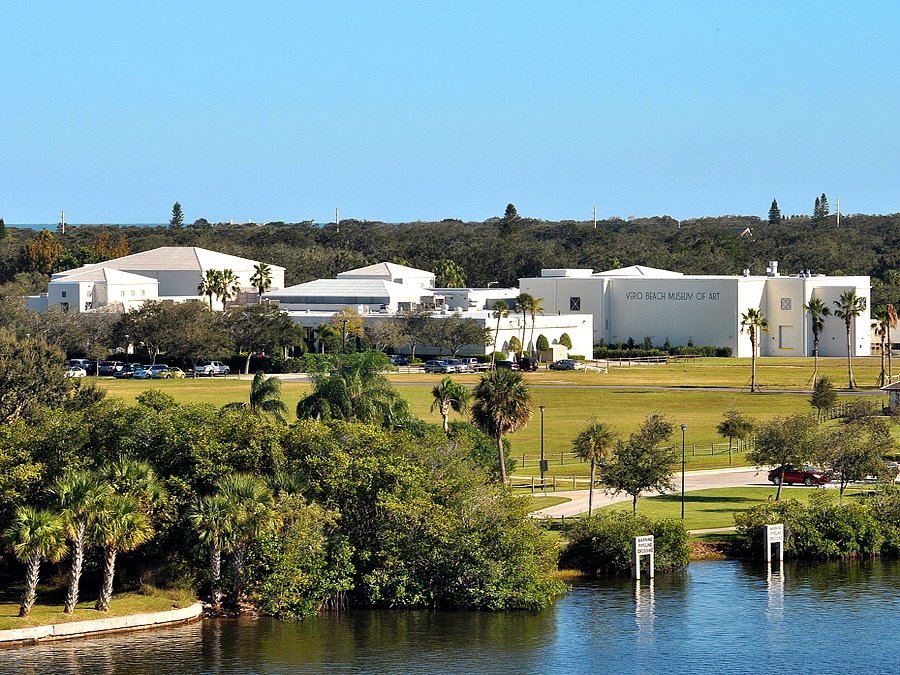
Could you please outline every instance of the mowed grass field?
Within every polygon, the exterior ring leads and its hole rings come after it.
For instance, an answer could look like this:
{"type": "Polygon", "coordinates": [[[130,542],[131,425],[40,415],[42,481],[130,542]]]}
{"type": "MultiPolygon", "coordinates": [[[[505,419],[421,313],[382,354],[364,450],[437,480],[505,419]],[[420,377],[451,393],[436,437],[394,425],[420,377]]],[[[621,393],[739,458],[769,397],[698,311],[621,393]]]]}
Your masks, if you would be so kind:
{"type": "MultiPolygon", "coordinates": [[[[544,455],[550,462],[550,476],[586,476],[588,466],[564,455],[571,451],[571,440],[592,416],[607,423],[624,436],[635,431],[648,413],[663,413],[676,427],[670,442],[681,445],[681,424],[687,424],[685,438],[688,469],[697,469],[727,466],[727,455],[720,446],[715,456],[710,456],[710,444],[726,442],[715,432],[724,412],[732,407],[758,420],[812,411],[807,393],[774,393],[766,389],[806,390],[813,359],[771,359],[759,359],[758,376],[765,386],[762,393],[750,394],[748,388],[742,392],[743,378],[749,376],[749,359],[707,359],[694,363],[611,369],[611,373],[542,371],[523,374],[533,389],[535,414],[527,428],[509,436],[514,457],[526,456],[526,466],[515,473],[530,476],[539,470],[534,460],[539,456],[541,440],[541,415],[536,406],[544,405],[544,455]]],[[[181,403],[208,403],[218,406],[234,401],[247,401],[251,379],[232,378],[139,381],[102,379],[100,383],[110,394],[132,402],[143,390],[154,388],[170,394],[181,403]]],[[[440,375],[396,374],[391,376],[399,392],[409,401],[412,412],[423,420],[440,423],[440,416],[429,411],[433,400],[430,389],[440,381],[440,375]]],[[[309,383],[284,381],[281,393],[292,418],[297,402],[310,391],[309,383]]],[[[854,373],[860,385],[878,378],[880,359],[854,359],[854,373]]],[[[846,384],[846,359],[820,359],[820,371],[838,379],[842,373],[846,384]]],[[[479,375],[459,375],[455,380],[474,386],[479,375]]],[[[735,465],[745,463],[736,453],[735,465]]],[[[453,412],[450,419],[461,419],[453,412]]]]}

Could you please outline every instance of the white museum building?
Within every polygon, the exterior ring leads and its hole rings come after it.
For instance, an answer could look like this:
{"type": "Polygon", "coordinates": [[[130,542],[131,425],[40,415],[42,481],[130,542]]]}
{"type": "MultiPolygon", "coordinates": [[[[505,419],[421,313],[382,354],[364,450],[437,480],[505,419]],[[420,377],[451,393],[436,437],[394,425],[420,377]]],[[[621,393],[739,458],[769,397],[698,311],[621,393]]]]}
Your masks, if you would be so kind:
{"type": "MultiPolygon", "coordinates": [[[[748,270],[741,276],[686,275],[665,270],[636,266],[597,273],[589,269],[542,269],[540,278],[520,278],[520,291],[541,299],[548,314],[582,312],[593,316],[593,343],[613,344],[633,338],[639,344],[649,335],[654,345],[662,345],[668,339],[672,345],[708,345],[732,348],[734,356],[752,356],[749,335],[741,330],[741,316],[751,308],[760,310],[769,323],[769,334],[762,333],[759,351],[760,356],[811,356],[813,348],[813,337],[808,314],[803,308],[811,298],[821,298],[833,313],[836,302],[844,291],[852,290],[865,301],[865,311],[852,322],[851,333],[852,355],[867,356],[871,353],[869,301],[871,280],[866,276],[827,276],[802,272],[791,275],[780,275],[777,262],[770,262],[765,275],[752,276],[748,270]]],[[[828,316],[820,336],[819,354],[823,356],[843,356],[847,354],[845,322],[837,317],[828,316]]]]}

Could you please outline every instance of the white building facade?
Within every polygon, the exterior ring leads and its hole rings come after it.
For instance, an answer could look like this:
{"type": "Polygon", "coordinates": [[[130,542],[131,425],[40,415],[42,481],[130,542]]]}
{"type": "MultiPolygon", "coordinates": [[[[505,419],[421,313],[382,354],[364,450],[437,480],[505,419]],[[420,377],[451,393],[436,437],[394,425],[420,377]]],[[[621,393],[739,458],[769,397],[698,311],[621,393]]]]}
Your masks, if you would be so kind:
{"type": "MultiPolygon", "coordinates": [[[[639,344],[648,335],[654,345],[663,345],[667,338],[672,345],[692,344],[731,347],[734,356],[751,356],[751,346],[748,334],[741,331],[741,316],[750,308],[760,310],[769,323],[769,333],[761,336],[758,349],[761,356],[812,356],[813,340],[809,317],[802,307],[812,298],[820,298],[832,312],[842,293],[851,289],[865,301],[865,311],[851,322],[851,351],[854,356],[870,355],[871,350],[869,306],[870,277],[829,277],[804,273],[790,276],[781,276],[774,262],[769,264],[766,276],[720,276],[688,275],[638,266],[596,274],[586,269],[544,269],[541,277],[520,279],[520,290],[542,300],[546,313],[579,312],[591,314],[593,318],[593,342],[612,344],[632,338],[639,344]]],[[[820,334],[819,354],[823,356],[846,356],[846,328],[843,320],[831,316],[826,318],[824,330],[820,334]]]]}

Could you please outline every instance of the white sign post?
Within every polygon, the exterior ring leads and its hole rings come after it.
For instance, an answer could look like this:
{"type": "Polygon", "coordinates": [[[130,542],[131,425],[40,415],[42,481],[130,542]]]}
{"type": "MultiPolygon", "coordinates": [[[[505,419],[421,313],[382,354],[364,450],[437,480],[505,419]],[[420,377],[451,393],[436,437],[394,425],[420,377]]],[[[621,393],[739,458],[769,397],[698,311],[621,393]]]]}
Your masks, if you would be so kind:
{"type": "Polygon", "coordinates": [[[646,555],[649,556],[649,578],[654,579],[654,538],[652,534],[643,536],[633,537],[632,542],[632,578],[640,581],[641,575],[640,565],[642,556],[646,555]]]}
{"type": "Polygon", "coordinates": [[[784,524],[775,524],[773,525],[764,525],[764,532],[765,560],[770,564],[772,560],[772,546],[775,545],[777,550],[777,562],[783,562],[784,556],[784,524]]]}

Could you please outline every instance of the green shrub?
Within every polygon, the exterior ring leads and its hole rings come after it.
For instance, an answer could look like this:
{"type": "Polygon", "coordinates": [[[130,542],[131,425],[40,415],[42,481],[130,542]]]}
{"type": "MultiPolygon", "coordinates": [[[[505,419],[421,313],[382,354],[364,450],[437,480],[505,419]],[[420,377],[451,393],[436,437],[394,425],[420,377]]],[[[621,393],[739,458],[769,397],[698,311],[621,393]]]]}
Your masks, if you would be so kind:
{"type": "Polygon", "coordinates": [[[568,357],[569,359],[577,361],[582,361],[586,358],[585,357],[584,355],[576,354],[569,354],[568,357]]]}
{"type": "Polygon", "coordinates": [[[560,569],[575,569],[594,574],[631,574],[632,537],[652,534],[655,538],[655,570],[663,572],[683,568],[689,563],[690,550],[687,544],[687,533],[682,522],[669,519],[652,522],[649,518],[640,514],[634,515],[625,511],[603,510],[588,518],[583,518],[568,531],[569,545],[561,554],[560,569]]]}

